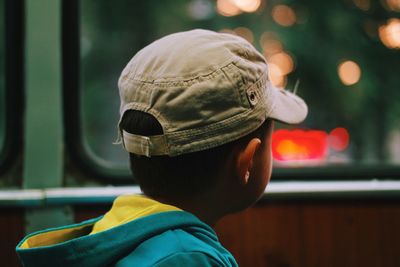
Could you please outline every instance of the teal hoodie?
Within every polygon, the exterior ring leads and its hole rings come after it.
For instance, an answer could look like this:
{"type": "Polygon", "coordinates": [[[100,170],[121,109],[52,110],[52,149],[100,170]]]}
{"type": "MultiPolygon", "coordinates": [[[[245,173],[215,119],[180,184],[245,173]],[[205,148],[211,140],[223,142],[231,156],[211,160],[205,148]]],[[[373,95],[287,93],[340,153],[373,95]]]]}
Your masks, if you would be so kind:
{"type": "Polygon", "coordinates": [[[106,266],[238,266],[231,254],[220,244],[214,231],[207,225],[191,214],[175,207],[162,204],[144,197],[123,196],[118,198],[109,212],[103,216],[76,224],[42,231],[30,234],[19,243],[16,249],[23,265],[27,267],[34,266],[54,266],[58,267],[69,266],[91,267],[106,266]]]}

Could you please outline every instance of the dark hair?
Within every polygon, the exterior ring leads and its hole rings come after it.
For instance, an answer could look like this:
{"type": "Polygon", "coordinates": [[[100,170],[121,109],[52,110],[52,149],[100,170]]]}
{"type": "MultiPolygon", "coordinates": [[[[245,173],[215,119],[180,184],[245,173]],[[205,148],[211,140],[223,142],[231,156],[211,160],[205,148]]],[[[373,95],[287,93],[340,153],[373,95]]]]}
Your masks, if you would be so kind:
{"type": "MultiPolygon", "coordinates": [[[[165,198],[174,197],[185,197],[203,192],[208,188],[212,187],[216,180],[219,172],[225,161],[232,151],[235,146],[246,143],[252,138],[256,137],[263,138],[266,132],[266,128],[269,123],[266,122],[255,131],[246,136],[234,141],[217,147],[202,151],[180,155],[174,157],[166,156],[154,156],[150,157],[142,156],[130,153],[130,163],[133,176],[138,183],[143,193],[151,197],[161,197],[165,198]]],[[[151,115],[144,112],[133,110],[129,110],[125,112],[120,124],[121,129],[133,134],[148,136],[163,134],[163,129],[159,122],[151,115]]]]}

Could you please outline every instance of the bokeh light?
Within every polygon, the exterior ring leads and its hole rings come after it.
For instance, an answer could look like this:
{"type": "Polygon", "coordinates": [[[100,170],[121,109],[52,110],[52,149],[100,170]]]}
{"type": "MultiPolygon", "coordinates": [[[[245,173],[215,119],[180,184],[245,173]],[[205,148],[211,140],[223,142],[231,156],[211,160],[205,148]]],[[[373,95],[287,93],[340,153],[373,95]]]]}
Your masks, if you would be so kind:
{"type": "Polygon", "coordinates": [[[268,57],[276,53],[278,53],[282,51],[283,50],[283,46],[281,42],[278,39],[276,35],[272,32],[267,31],[262,34],[260,38],[260,46],[262,47],[265,57],[268,57]]]}
{"type": "Polygon", "coordinates": [[[272,143],[272,153],[275,160],[282,161],[289,161],[320,160],[325,160],[328,153],[328,147],[326,142],[327,136],[326,132],[318,130],[289,130],[281,129],[273,132],[272,143]]]}
{"type": "Polygon", "coordinates": [[[239,14],[243,12],[230,0],[217,0],[216,6],[217,12],[221,15],[229,17],[230,16],[234,16],[239,14]]]}
{"type": "Polygon", "coordinates": [[[400,47],[400,19],[394,18],[388,20],[388,23],[379,27],[379,36],[383,44],[389,48],[394,49],[399,49],[400,47]]]}
{"type": "Polygon", "coordinates": [[[387,6],[387,9],[391,11],[395,11],[400,12],[400,0],[383,0],[385,5],[386,8],[387,6]]]}
{"type": "Polygon", "coordinates": [[[343,127],[339,127],[334,129],[330,132],[330,133],[327,140],[328,142],[329,147],[337,151],[343,151],[348,147],[350,138],[348,131],[344,128],[343,127]]]}
{"type": "Polygon", "coordinates": [[[276,64],[269,63],[268,66],[268,71],[269,79],[274,86],[282,88],[286,86],[287,82],[287,80],[286,75],[284,75],[279,67],[280,66],[274,65],[276,64]]]}
{"type": "Polygon", "coordinates": [[[260,44],[263,50],[263,53],[268,62],[269,70],[268,72],[269,78],[272,84],[277,87],[285,87],[287,83],[287,79],[286,75],[293,71],[295,67],[293,58],[289,53],[285,52],[283,46],[276,33],[270,31],[266,31],[261,35],[260,40],[260,44]]]}
{"type": "Polygon", "coordinates": [[[276,53],[272,55],[268,58],[268,62],[273,64],[277,66],[280,70],[280,72],[283,76],[284,75],[288,74],[293,71],[294,67],[294,63],[292,57],[287,53],[283,51],[282,52],[276,53]]]}
{"type": "Polygon", "coordinates": [[[248,28],[244,27],[239,27],[235,29],[234,28],[234,33],[239,36],[243,38],[248,41],[248,42],[253,43],[254,39],[254,35],[252,31],[248,28]]]}
{"type": "Polygon", "coordinates": [[[291,55],[285,51],[284,51],[282,43],[278,40],[274,33],[270,32],[264,32],[260,39],[260,43],[263,49],[264,56],[266,57],[269,67],[268,75],[271,82],[274,86],[279,87],[285,87],[287,83],[287,79],[286,75],[290,73],[294,70],[295,66],[294,61],[291,55]]]}
{"type": "Polygon", "coordinates": [[[294,10],[290,7],[286,5],[276,5],[272,10],[272,17],[274,21],[278,24],[282,26],[292,26],[296,21],[296,14],[294,10]]]}
{"type": "Polygon", "coordinates": [[[272,139],[272,150],[274,159],[276,160],[285,162],[310,160],[325,161],[329,155],[329,149],[332,149],[338,152],[342,152],[348,148],[350,139],[347,129],[341,127],[337,127],[328,134],[327,132],[319,130],[303,130],[299,129],[291,130],[281,129],[274,131],[272,139]]]}
{"type": "Polygon", "coordinates": [[[262,0],[217,0],[216,7],[218,13],[224,16],[233,16],[241,14],[243,12],[247,12],[249,13],[257,11],[260,6],[261,6],[262,0]]]}
{"type": "Polygon", "coordinates": [[[188,3],[187,7],[187,11],[189,16],[195,20],[203,20],[211,18],[214,12],[213,11],[213,5],[210,1],[206,0],[192,0],[188,3]]]}
{"type": "Polygon", "coordinates": [[[259,8],[261,4],[261,0],[232,0],[233,3],[240,9],[245,12],[254,12],[259,8]]]}
{"type": "Polygon", "coordinates": [[[360,9],[364,11],[368,11],[370,9],[371,5],[371,4],[370,0],[353,0],[354,5],[358,7],[360,9]]]}
{"type": "Polygon", "coordinates": [[[338,66],[338,73],[339,77],[343,84],[347,85],[348,86],[352,85],[358,82],[361,76],[361,70],[357,63],[353,61],[348,60],[343,62],[338,66]]]}

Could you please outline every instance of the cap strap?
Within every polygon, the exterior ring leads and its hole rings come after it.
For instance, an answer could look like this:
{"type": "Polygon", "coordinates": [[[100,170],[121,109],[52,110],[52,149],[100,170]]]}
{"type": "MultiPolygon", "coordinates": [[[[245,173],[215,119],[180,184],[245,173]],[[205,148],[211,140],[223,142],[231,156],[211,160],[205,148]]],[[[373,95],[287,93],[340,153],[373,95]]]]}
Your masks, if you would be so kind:
{"type": "Polygon", "coordinates": [[[123,130],[122,129],[123,139],[123,144],[125,148],[128,152],[149,157],[157,155],[164,155],[168,154],[168,148],[165,136],[164,135],[144,136],[129,133],[123,130]]]}

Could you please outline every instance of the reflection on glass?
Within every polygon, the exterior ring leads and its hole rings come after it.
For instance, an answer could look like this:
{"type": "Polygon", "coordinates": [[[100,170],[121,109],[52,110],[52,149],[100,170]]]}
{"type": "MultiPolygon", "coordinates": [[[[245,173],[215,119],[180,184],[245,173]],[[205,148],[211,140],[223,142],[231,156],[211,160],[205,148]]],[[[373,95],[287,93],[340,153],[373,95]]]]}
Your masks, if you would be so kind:
{"type": "Polygon", "coordinates": [[[0,36],[3,38],[0,38],[0,151],[1,151],[4,145],[5,123],[5,68],[5,40],[4,17],[4,0],[0,0],[0,36]]]}
{"type": "Polygon", "coordinates": [[[299,82],[298,93],[309,102],[309,116],[303,124],[291,127],[279,125],[274,135],[273,153],[278,167],[296,167],[340,165],[344,166],[365,165],[400,164],[400,85],[399,20],[394,18],[393,12],[399,11],[393,1],[309,1],[301,0],[291,3],[272,0],[215,0],[165,1],[161,0],[137,1],[121,0],[117,2],[86,0],[81,2],[81,82],[83,135],[92,154],[106,163],[115,167],[127,167],[127,154],[118,146],[111,145],[116,138],[119,102],[117,86],[117,80],[122,69],[136,51],[152,41],[169,33],[197,28],[204,28],[239,35],[253,44],[269,60],[269,76],[274,85],[291,89],[299,82]]]}

